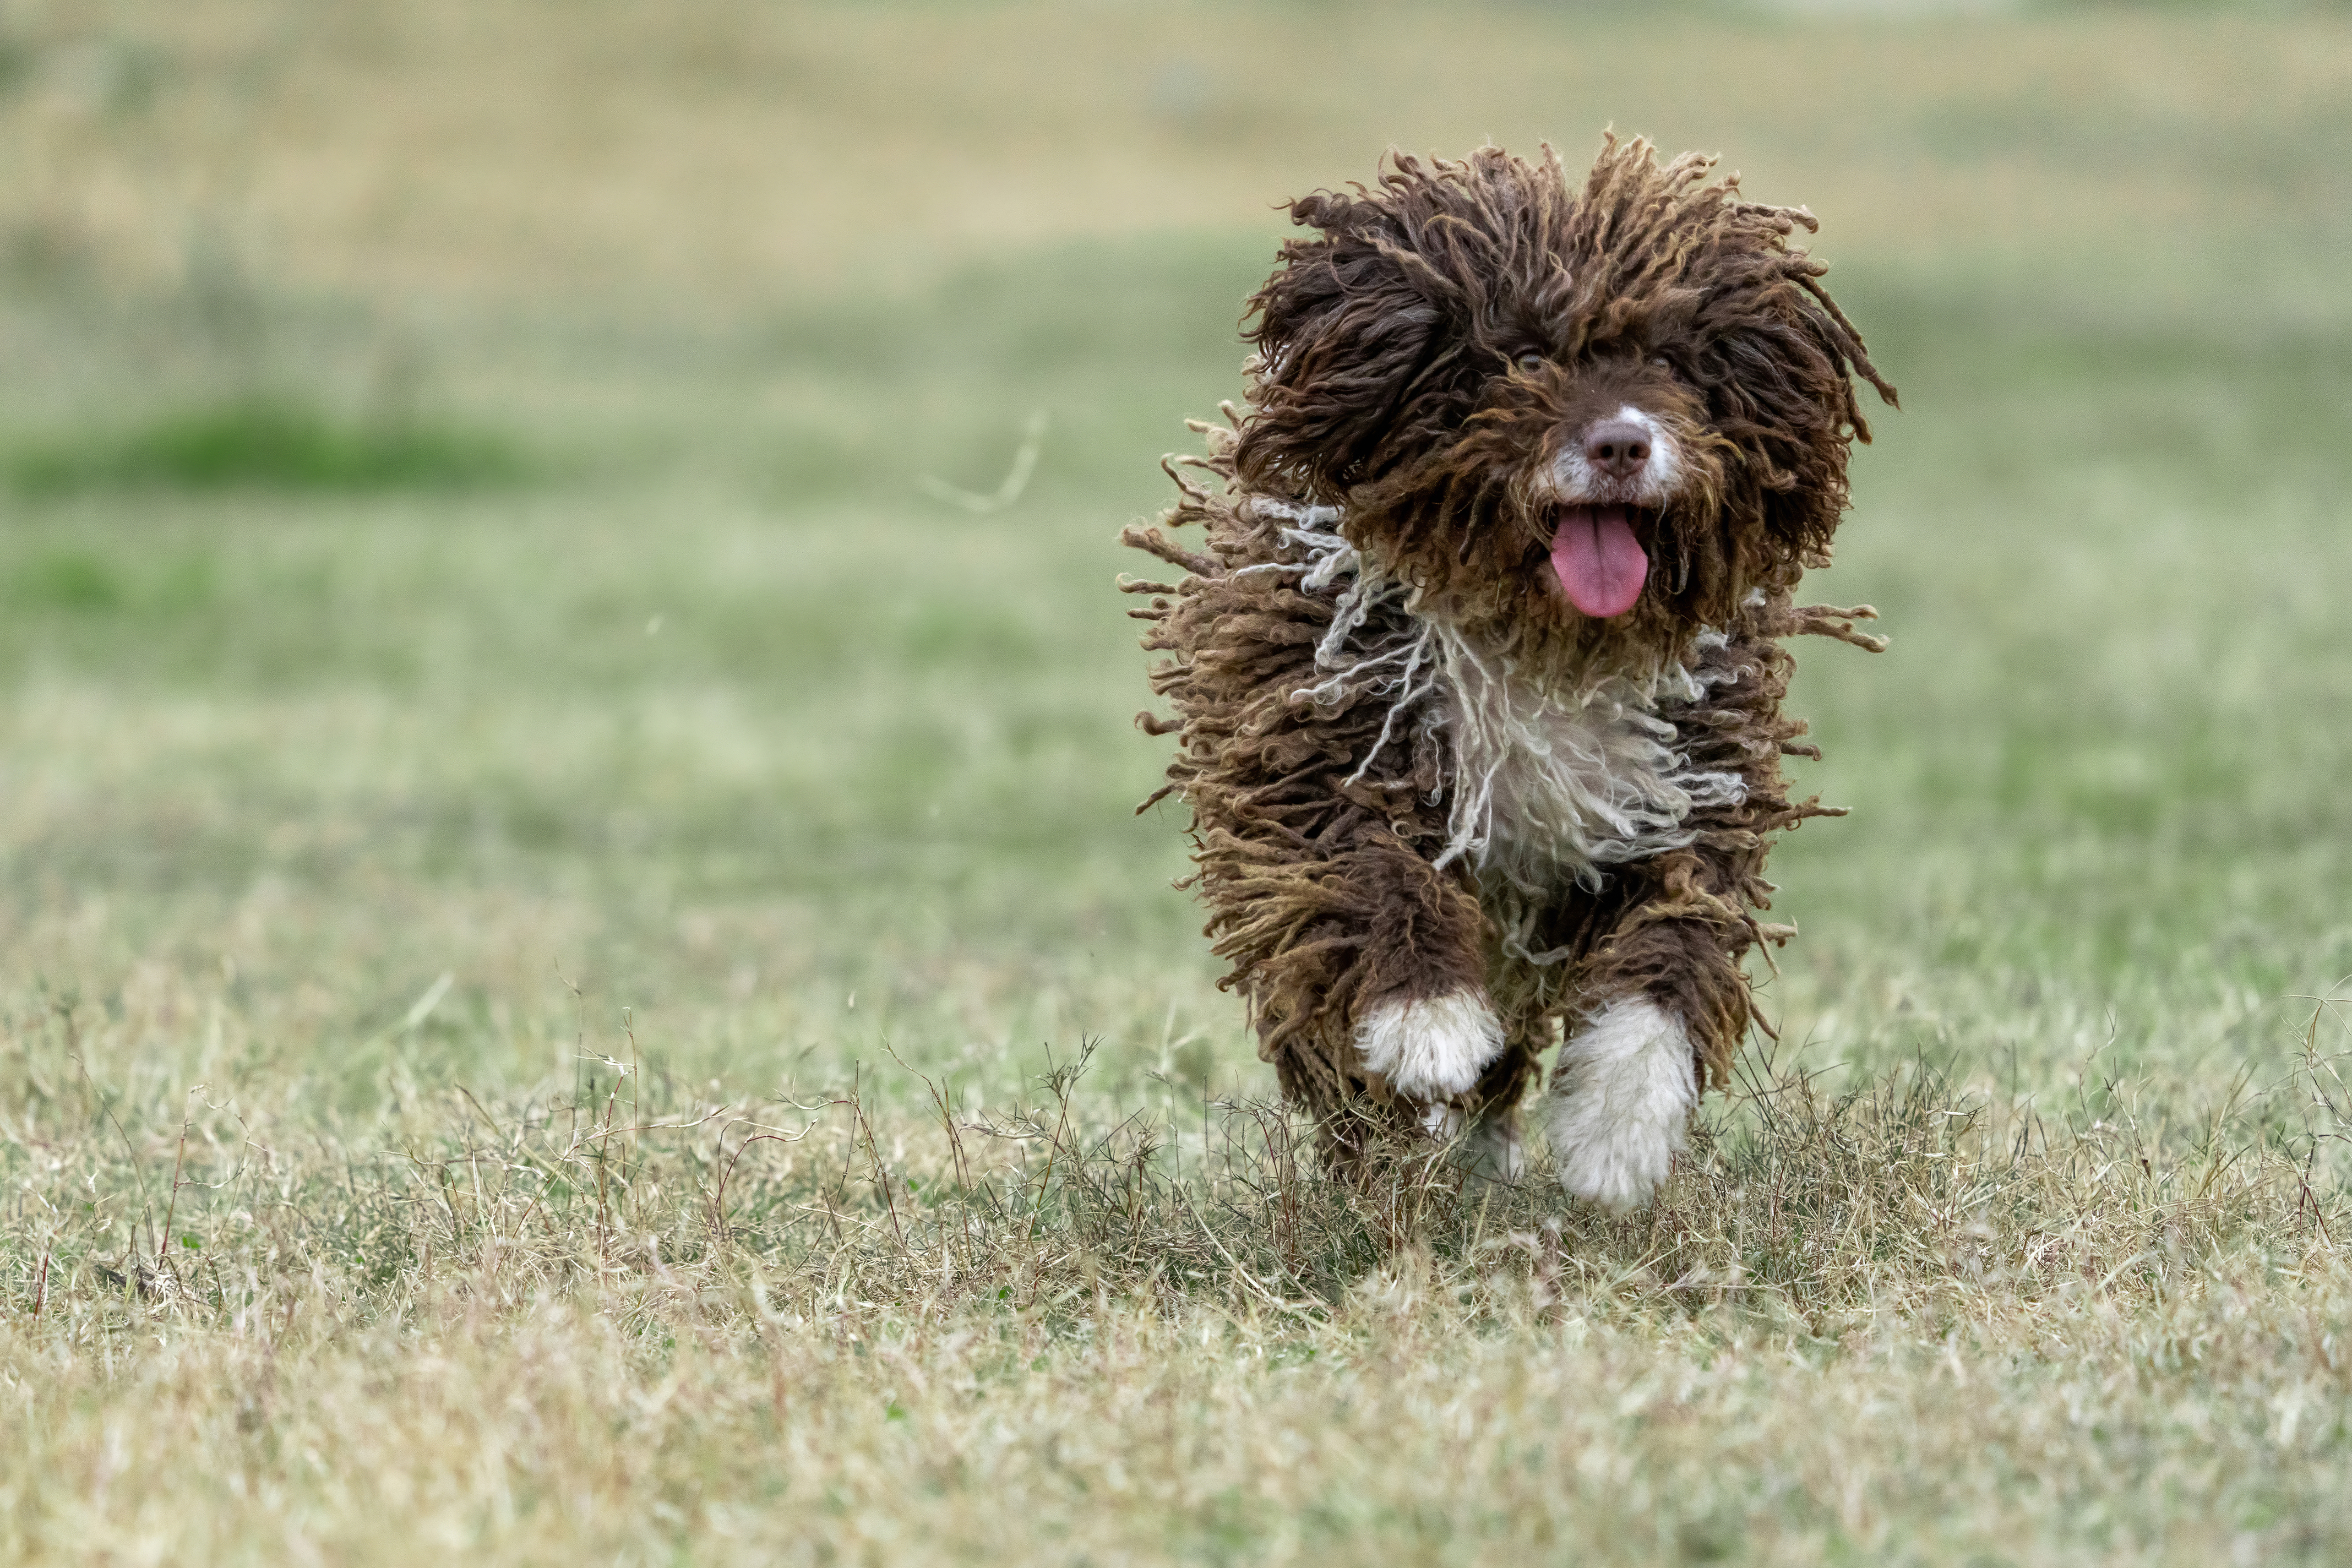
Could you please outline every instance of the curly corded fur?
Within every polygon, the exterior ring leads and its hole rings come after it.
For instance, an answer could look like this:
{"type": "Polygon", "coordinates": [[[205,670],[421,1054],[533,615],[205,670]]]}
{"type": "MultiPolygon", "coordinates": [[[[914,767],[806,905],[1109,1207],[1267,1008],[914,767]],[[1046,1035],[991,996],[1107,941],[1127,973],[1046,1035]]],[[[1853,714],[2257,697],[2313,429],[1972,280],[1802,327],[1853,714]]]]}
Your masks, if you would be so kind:
{"type": "MultiPolygon", "coordinates": [[[[1301,198],[1277,269],[1251,302],[1249,406],[1203,433],[1207,454],[1167,464],[1182,495],[1164,522],[1204,529],[1199,549],[1139,525],[1125,539],[1184,572],[1181,581],[1122,584],[1151,597],[1144,647],[1169,654],[1150,678],[1177,717],[1142,724],[1181,737],[1166,786],[1192,807],[1197,884],[1229,985],[1242,988],[1285,1091],[1323,1118],[1328,1154],[1348,1165],[1384,1133],[1508,1118],[1563,1022],[1589,1058],[1640,1002],[1666,1022],[1639,1036],[1685,1068],[1636,1063],[1666,1107],[1720,1082],[1756,1014],[1740,962],[1749,946],[1792,934],[1759,921],[1769,836],[1826,811],[1787,795],[1780,756],[1815,753],[1780,709],[1792,663],[1780,639],[1810,632],[1879,647],[1853,626],[1872,612],[1793,605],[1797,579],[1828,561],[1853,438],[1869,439],[1850,375],[1895,398],[1792,236],[1811,216],[1746,202],[1696,155],[1659,165],[1646,142],[1609,141],[1580,191],[1549,148],[1532,163],[1489,147],[1459,163],[1392,154],[1376,186],[1301,198]]],[[[1664,1154],[1618,1170],[1593,1149],[1563,1159],[1600,1202],[1638,1201],[1664,1154]]],[[[1555,1129],[1609,1125],[1597,1100],[1556,1113],[1555,1129]]]]}

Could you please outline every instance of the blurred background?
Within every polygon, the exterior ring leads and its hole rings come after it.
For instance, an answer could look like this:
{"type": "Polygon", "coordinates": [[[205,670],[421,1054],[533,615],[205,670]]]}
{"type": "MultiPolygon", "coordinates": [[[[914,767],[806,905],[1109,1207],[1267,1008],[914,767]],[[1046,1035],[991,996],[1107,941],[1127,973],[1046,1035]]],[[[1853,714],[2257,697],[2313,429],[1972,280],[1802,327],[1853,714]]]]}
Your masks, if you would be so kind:
{"type": "Polygon", "coordinates": [[[80,1006],[92,1061],[164,1104],[197,1077],[258,1103],[364,1111],[438,1084],[529,1093],[632,1026],[663,1074],[749,1092],[837,1077],[888,1044],[982,1094],[1092,1037],[1114,1092],[1152,1082],[1271,1092],[1183,894],[1181,815],[1132,816],[1168,746],[1132,729],[1145,668],[1113,584],[1118,527],[1165,504],[1156,459],[1240,387],[1239,306],[1270,265],[1286,197],[1371,175],[1386,146],[1457,155],[1485,141],[1589,160],[1604,127],[1721,154],[1754,197],[1817,212],[1832,288],[1905,396],[1856,461],[1856,506],[1819,598],[1880,606],[1891,652],[1804,647],[1793,702],[1828,750],[1799,780],[1854,816],[1810,825],[1780,850],[1780,913],[1804,930],[1766,989],[1790,1053],[1870,1071],[1923,1056],[2023,1095],[2121,1070],[2186,1093],[2290,1058],[2308,996],[2352,971],[2352,656],[2344,640],[2352,381],[2352,15],[2339,8],[1889,4],[812,4],[594,0],[13,0],[0,12],[0,989],[16,1018],[80,1006]]]}

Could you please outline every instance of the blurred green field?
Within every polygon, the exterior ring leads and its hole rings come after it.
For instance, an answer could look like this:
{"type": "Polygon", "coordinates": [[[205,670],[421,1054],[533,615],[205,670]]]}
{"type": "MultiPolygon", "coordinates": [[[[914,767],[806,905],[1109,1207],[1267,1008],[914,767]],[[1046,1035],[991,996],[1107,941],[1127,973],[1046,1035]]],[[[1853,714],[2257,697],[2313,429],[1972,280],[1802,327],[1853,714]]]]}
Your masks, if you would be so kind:
{"type": "Polygon", "coordinates": [[[2352,1543],[2352,1394],[2339,998],[2352,968],[2351,295],[2352,27],[2340,11],[816,6],[278,8],[206,3],[0,12],[0,1546],[13,1561],[544,1560],[982,1561],[2326,1561],[2352,1543]],[[1297,1175],[1243,1106],[1273,1088],[1198,936],[1176,814],[1130,815],[1159,774],[1115,534],[1168,494],[1154,460],[1239,386],[1235,312],[1272,256],[1276,198],[1370,174],[1380,149],[1556,140],[1574,163],[1607,124],[1726,152],[1760,197],[1814,205],[1835,290],[1904,395],[1855,464],[1856,508],[1818,597],[1880,607],[1890,652],[1803,647],[1793,701],[1827,752],[1799,781],[1853,813],[1791,836],[1773,861],[1799,938],[1765,992],[1780,1031],[1659,1215],[1626,1224],[1567,1214],[1549,1193],[1407,1194],[1374,1214],[1297,1175]],[[990,491],[1042,413],[1036,474],[1013,505],[978,516],[931,498],[925,479],[990,491]],[[932,1116],[929,1077],[992,1165],[975,1179],[932,1116]],[[1058,1101],[1038,1078],[1092,1046],[1086,1075],[1058,1101]]]}

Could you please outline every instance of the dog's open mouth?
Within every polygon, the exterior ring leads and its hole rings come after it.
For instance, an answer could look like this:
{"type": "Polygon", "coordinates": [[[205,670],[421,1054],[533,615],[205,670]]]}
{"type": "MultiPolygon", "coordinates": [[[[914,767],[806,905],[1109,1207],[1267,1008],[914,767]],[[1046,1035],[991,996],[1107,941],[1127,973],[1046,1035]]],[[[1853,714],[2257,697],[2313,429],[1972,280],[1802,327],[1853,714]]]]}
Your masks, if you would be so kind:
{"type": "Polygon", "coordinates": [[[1635,521],[1645,520],[1643,509],[1622,504],[1565,504],[1557,510],[1549,561],[1570,603],[1584,615],[1604,620],[1628,612],[1640,597],[1650,562],[1634,531],[1635,521]]]}

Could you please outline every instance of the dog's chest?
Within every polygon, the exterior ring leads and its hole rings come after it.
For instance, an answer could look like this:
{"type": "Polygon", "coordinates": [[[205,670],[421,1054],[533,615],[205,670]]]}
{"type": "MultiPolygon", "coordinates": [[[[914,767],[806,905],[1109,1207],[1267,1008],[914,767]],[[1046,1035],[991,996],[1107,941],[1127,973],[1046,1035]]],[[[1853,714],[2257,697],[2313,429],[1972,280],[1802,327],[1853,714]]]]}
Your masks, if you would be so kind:
{"type": "MultiPolygon", "coordinates": [[[[1618,677],[1570,691],[1546,688],[1499,662],[1464,649],[1442,661],[1441,694],[1454,755],[1447,858],[1465,857],[1483,876],[1501,879],[1528,894],[1561,890],[1570,884],[1597,886],[1604,867],[1636,859],[1691,842],[1685,820],[1696,807],[1739,799],[1741,782],[1736,774],[1692,770],[1675,746],[1676,727],[1659,711],[1659,681],[1642,686],[1618,677]]],[[[1664,686],[1688,688],[1691,682],[1677,669],[1664,686]]]]}

